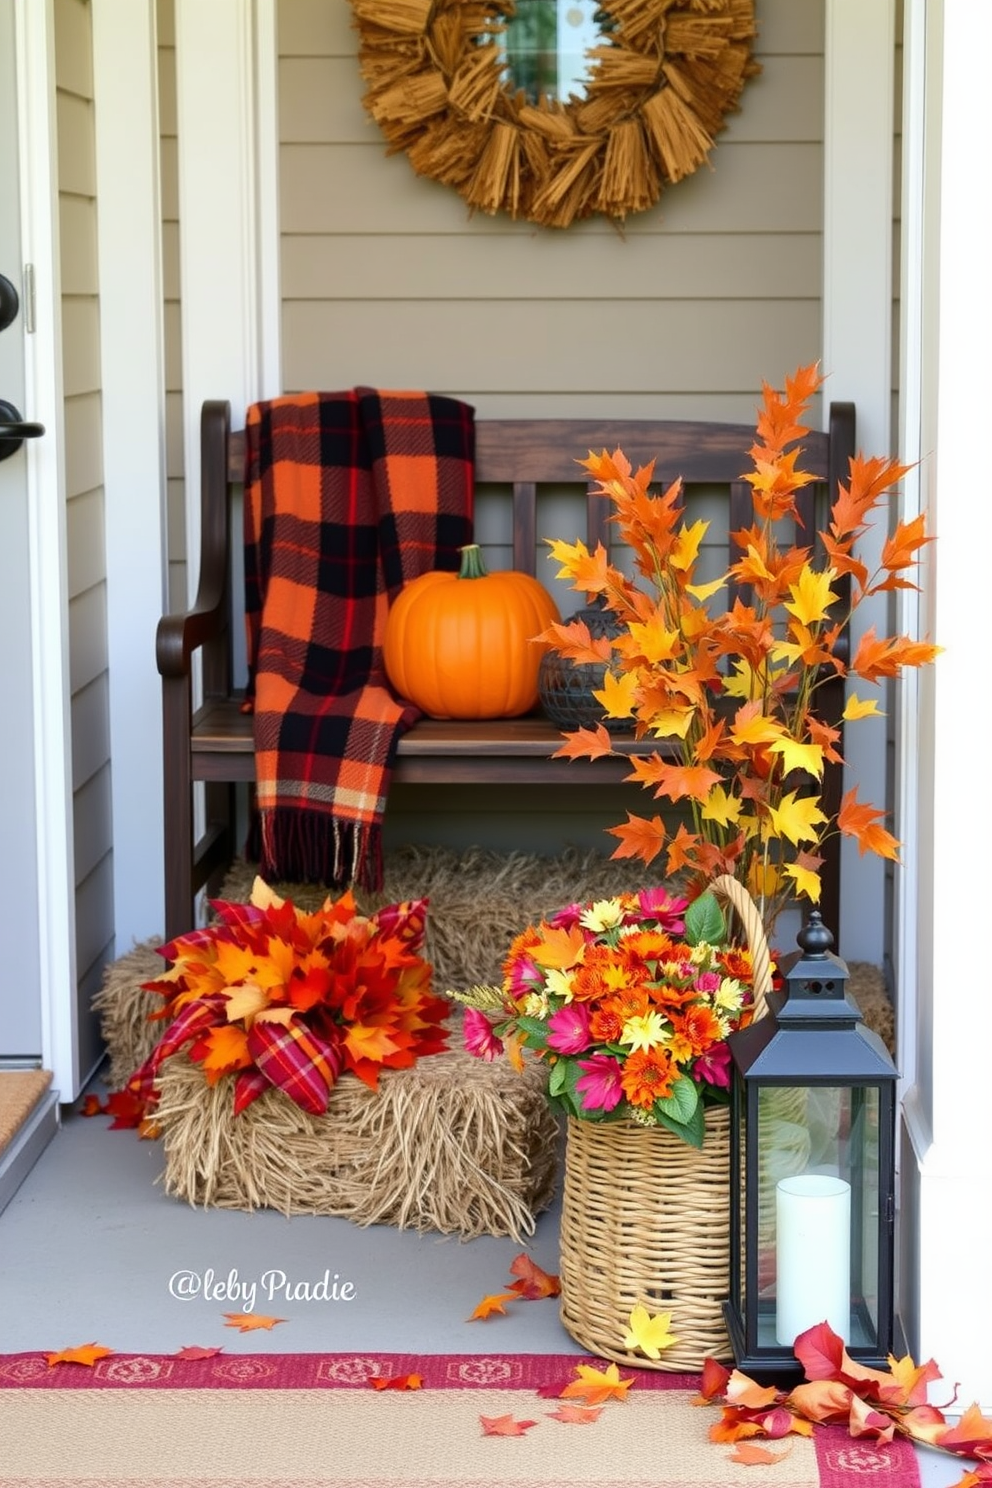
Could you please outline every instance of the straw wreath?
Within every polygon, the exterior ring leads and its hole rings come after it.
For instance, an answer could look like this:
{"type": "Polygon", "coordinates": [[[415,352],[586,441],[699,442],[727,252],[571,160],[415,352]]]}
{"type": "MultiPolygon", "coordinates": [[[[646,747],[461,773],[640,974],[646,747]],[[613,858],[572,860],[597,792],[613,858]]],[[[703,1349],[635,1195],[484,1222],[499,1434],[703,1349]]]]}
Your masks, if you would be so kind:
{"type": "Polygon", "coordinates": [[[360,38],[360,68],[367,87],[363,102],[389,143],[389,154],[404,150],[417,173],[454,187],[473,208],[560,228],[597,212],[622,223],[627,215],[654,206],[664,187],[685,178],[705,162],[728,113],[736,109],[746,80],[760,69],[750,53],[756,32],[753,0],[610,0],[606,8],[611,27],[602,44],[589,50],[590,73],[584,98],[560,102],[543,95],[534,103],[506,80],[497,39],[514,11],[514,0],[350,0],[360,38]]]}

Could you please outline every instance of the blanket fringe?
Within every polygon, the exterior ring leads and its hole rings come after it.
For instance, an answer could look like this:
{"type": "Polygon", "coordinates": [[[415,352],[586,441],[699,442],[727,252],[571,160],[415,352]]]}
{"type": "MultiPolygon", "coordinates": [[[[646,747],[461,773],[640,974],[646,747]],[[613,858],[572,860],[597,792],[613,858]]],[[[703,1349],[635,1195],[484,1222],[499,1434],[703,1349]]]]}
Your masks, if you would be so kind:
{"type": "Polygon", "coordinates": [[[282,878],[334,887],[357,886],[374,892],[381,889],[383,878],[382,833],[378,823],[344,821],[306,810],[280,806],[259,812],[260,874],[268,883],[282,878]]]}

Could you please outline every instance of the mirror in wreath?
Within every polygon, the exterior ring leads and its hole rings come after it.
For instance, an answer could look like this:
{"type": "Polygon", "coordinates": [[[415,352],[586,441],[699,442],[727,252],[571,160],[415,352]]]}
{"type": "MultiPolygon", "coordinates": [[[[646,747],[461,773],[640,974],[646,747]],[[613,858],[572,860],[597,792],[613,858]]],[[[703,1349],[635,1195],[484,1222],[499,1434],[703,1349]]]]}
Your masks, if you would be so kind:
{"type": "Polygon", "coordinates": [[[388,153],[405,152],[415,172],[454,188],[472,208],[559,228],[598,213],[622,224],[628,215],[654,206],[663,191],[707,163],[716,137],[739,104],[746,81],[761,69],[751,55],[756,32],[753,0],[630,0],[626,0],[454,0],[351,0],[365,90],[363,103],[387,140],[388,153]]]}

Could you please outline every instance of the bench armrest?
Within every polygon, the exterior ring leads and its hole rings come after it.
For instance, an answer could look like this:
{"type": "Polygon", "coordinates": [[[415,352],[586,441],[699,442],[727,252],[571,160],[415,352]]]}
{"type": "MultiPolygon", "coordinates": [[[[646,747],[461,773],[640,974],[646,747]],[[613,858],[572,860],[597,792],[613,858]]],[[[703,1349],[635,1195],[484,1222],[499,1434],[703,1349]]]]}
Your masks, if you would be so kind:
{"type": "Polygon", "coordinates": [[[197,596],[193,607],[186,612],[166,615],[159,621],[156,637],[156,662],[161,677],[185,677],[190,674],[192,653],[203,646],[211,651],[208,667],[217,673],[213,686],[205,674],[207,690],[225,690],[229,685],[229,660],[226,655],[231,554],[230,512],[227,489],[230,428],[230,403],[215,399],[204,403],[201,413],[201,549],[197,596]]]}

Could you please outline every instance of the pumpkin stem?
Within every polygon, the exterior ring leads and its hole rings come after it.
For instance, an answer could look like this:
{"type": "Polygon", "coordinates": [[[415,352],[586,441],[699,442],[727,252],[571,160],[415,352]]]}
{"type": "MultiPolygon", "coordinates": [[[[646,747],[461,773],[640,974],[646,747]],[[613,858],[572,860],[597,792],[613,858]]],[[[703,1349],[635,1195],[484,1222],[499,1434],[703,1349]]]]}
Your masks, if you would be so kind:
{"type": "Polygon", "coordinates": [[[461,559],[461,565],[458,575],[459,579],[476,579],[488,576],[488,572],[484,565],[479,545],[474,543],[460,547],[461,559]]]}

